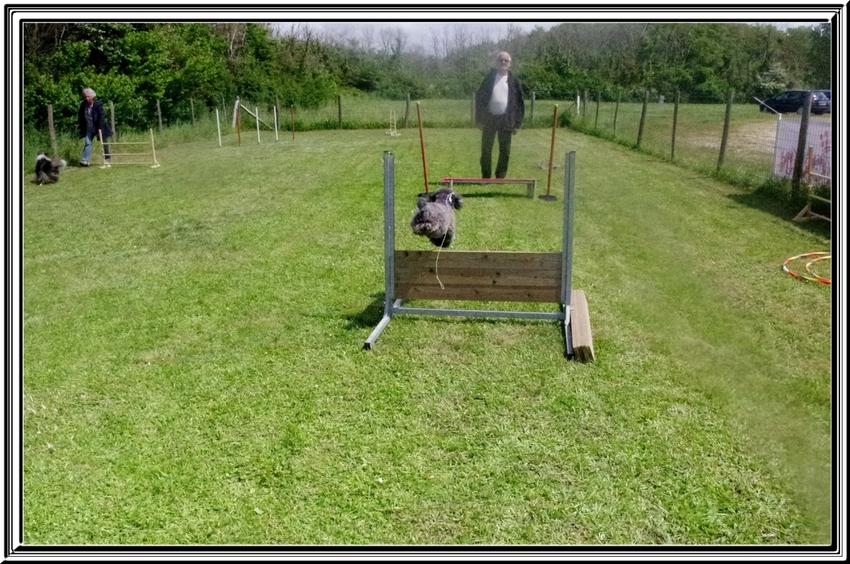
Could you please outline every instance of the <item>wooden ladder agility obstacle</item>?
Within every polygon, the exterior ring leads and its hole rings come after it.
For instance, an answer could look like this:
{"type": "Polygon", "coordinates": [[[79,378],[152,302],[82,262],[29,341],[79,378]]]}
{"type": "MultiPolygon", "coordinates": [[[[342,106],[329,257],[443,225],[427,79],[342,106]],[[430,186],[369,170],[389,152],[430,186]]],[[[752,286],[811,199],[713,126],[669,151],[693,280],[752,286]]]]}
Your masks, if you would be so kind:
{"type": "Polygon", "coordinates": [[[439,251],[439,278],[437,278],[437,251],[395,250],[394,156],[390,151],[384,151],[385,304],[383,317],[364,343],[364,349],[371,350],[379,336],[395,315],[437,315],[470,317],[517,318],[558,321],[563,331],[566,357],[584,362],[595,360],[586,296],[582,290],[572,290],[572,246],[575,151],[566,154],[562,251],[556,253],[481,251],[439,251]],[[558,312],[542,312],[411,307],[402,305],[404,299],[525,302],[557,303],[560,307],[558,312]]]}

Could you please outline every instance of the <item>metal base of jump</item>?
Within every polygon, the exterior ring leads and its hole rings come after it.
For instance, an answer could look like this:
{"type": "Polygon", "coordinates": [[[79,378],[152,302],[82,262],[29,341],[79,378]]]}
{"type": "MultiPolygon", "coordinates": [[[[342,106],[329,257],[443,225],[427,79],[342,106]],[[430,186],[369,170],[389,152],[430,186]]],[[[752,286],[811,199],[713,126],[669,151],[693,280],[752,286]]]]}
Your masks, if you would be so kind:
{"type": "Polygon", "coordinates": [[[557,321],[563,332],[566,357],[584,361],[594,360],[588,311],[583,291],[571,289],[573,206],[575,151],[566,154],[562,252],[550,253],[468,251],[416,251],[395,249],[394,156],[388,150],[384,154],[385,305],[383,317],[364,343],[364,348],[371,351],[376,340],[396,315],[426,315],[524,319],[557,321]],[[417,300],[445,300],[535,302],[557,303],[560,311],[548,312],[411,307],[403,305],[404,299],[417,300]],[[436,268],[439,257],[439,276],[436,268]]]}

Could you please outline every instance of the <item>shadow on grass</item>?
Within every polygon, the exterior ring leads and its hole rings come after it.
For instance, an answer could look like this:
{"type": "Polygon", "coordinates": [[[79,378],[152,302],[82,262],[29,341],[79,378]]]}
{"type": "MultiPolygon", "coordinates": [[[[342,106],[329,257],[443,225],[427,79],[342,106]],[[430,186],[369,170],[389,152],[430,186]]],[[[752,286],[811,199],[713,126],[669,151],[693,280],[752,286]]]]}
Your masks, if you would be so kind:
{"type": "MultiPolygon", "coordinates": [[[[517,198],[527,198],[526,194],[509,193],[492,191],[482,192],[469,192],[464,190],[464,191],[457,192],[464,198],[490,198],[494,197],[517,198]]],[[[426,193],[422,192],[422,193],[417,194],[417,198],[426,196],[426,193]]],[[[446,186],[441,186],[442,188],[446,188],[446,186]]]]}
{"type": "MultiPolygon", "coordinates": [[[[757,190],[744,194],[734,194],[727,196],[734,201],[751,208],[760,210],[786,221],[793,222],[794,217],[800,212],[804,204],[792,207],[785,198],[767,190],[757,190]]],[[[807,232],[829,239],[831,238],[831,222],[813,218],[808,220],[794,223],[807,232]]],[[[828,217],[830,213],[828,209],[820,209],[816,207],[813,211],[828,217]]]]}
{"type": "Polygon", "coordinates": [[[488,191],[486,192],[463,192],[462,194],[463,198],[491,198],[495,197],[508,198],[515,198],[528,199],[528,196],[525,194],[509,193],[502,192],[488,191]]]}
{"type": "Polygon", "coordinates": [[[357,313],[346,315],[345,318],[347,321],[346,330],[360,330],[364,328],[374,328],[380,321],[383,317],[385,301],[383,292],[372,295],[373,301],[367,305],[365,309],[357,313]]]}

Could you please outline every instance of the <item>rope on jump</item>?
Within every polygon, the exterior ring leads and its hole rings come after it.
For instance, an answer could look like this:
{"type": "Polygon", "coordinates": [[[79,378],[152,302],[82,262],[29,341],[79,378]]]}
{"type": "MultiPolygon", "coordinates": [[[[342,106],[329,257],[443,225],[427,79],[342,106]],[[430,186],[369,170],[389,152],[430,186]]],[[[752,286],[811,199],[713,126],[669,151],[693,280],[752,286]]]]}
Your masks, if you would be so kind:
{"type": "Polygon", "coordinates": [[[440,253],[442,246],[445,241],[448,232],[445,233],[439,249],[435,260],[435,276],[439,284],[440,284],[441,290],[444,290],[445,288],[442,282],[439,277],[438,272],[438,262],[440,257],[440,253]]]}
{"type": "Polygon", "coordinates": [[[794,256],[787,259],[783,262],[782,270],[797,279],[815,282],[828,285],[831,284],[831,279],[819,276],[812,271],[812,264],[824,260],[831,260],[831,252],[811,252],[794,256]],[[818,257],[809,261],[806,265],[806,271],[808,275],[796,272],[789,268],[788,264],[795,260],[809,257],[818,257]]]}
{"type": "MultiPolygon", "coordinates": [[[[446,289],[439,277],[438,272],[438,262],[440,257],[440,253],[447,236],[448,231],[446,231],[439,247],[437,255],[435,261],[435,276],[442,290],[446,289]]],[[[450,209],[452,206],[452,194],[449,194],[446,200],[446,204],[450,209]]]]}

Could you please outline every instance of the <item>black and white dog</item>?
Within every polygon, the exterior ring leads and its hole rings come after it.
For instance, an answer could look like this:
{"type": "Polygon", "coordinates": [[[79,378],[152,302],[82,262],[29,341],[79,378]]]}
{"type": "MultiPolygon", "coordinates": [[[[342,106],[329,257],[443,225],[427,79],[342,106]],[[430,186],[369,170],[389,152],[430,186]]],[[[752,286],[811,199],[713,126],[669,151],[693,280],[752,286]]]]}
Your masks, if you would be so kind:
{"type": "Polygon", "coordinates": [[[461,209],[463,203],[462,196],[447,188],[442,188],[433,193],[420,194],[417,203],[417,208],[411,222],[411,226],[414,234],[428,237],[435,246],[448,247],[451,243],[455,234],[455,209],[461,209]]]}
{"type": "Polygon", "coordinates": [[[66,162],[62,159],[52,160],[43,153],[39,153],[37,156],[35,171],[36,176],[35,181],[38,185],[53,183],[57,182],[59,178],[59,172],[66,166],[66,162]]]}

